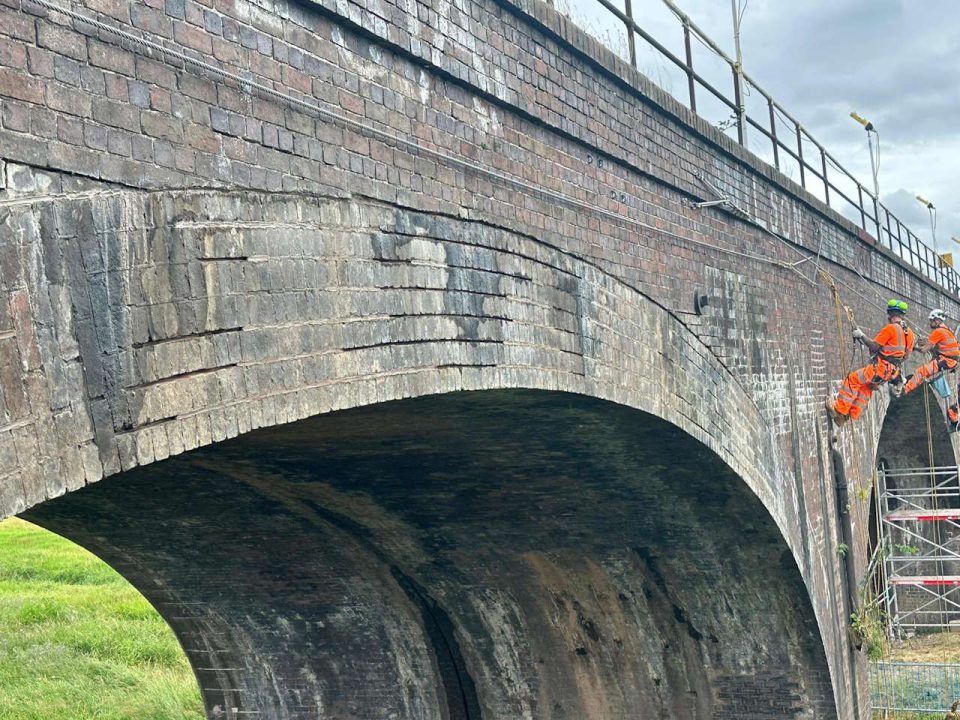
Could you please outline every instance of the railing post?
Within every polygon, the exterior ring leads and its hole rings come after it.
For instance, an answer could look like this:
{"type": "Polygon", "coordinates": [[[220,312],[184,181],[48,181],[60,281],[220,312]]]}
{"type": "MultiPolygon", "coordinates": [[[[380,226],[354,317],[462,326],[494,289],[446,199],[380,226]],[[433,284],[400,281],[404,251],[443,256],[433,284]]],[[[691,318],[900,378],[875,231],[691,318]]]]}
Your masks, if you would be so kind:
{"type": "MultiPolygon", "coordinates": [[[[902,225],[897,217],[896,219],[895,217],[897,229],[897,237],[899,248],[899,256],[904,259],[904,246],[902,229],[902,225]]],[[[909,254],[909,243],[907,249],[909,254]]],[[[907,241],[909,242],[909,236],[907,241]]]]}
{"type": "Polygon", "coordinates": [[[882,242],[882,226],[880,216],[880,207],[878,199],[875,195],[873,198],[874,218],[877,230],[877,236],[878,242],[882,242]]]}
{"type": "Polygon", "coordinates": [[[806,189],[805,182],[805,163],[803,158],[802,141],[802,134],[800,124],[795,124],[797,141],[799,166],[801,185],[802,188],[806,189]]]}
{"type": "Polygon", "coordinates": [[[742,101],[741,75],[737,70],[736,66],[732,66],[734,80],[735,102],[735,114],[736,118],[739,144],[744,145],[744,113],[742,101]]]}
{"type": "Polygon", "coordinates": [[[886,207],[882,206],[883,208],[886,220],[886,227],[888,240],[890,249],[893,250],[893,237],[891,225],[890,220],[890,214],[886,207]]]}
{"type": "Polygon", "coordinates": [[[771,135],[773,150],[774,161],[776,169],[780,171],[779,154],[779,143],[777,138],[775,112],[772,98],[767,96],[770,122],[771,135]]]}
{"type": "Polygon", "coordinates": [[[634,22],[634,18],[632,10],[632,0],[624,0],[625,4],[625,13],[630,21],[625,23],[627,34],[631,65],[636,69],[638,68],[636,55],[635,34],[633,28],[634,22]]]}
{"type": "Polygon", "coordinates": [[[684,17],[683,26],[685,51],[686,71],[688,82],[690,105],[690,109],[696,113],[695,79],[694,75],[691,42],[691,34],[689,24],[684,17]]]}
{"type": "Polygon", "coordinates": [[[861,185],[857,182],[859,205],[861,216],[861,226],[865,231],[866,227],[866,218],[864,206],[863,195],[863,189],[861,185]]]}
{"type": "Polygon", "coordinates": [[[822,174],[824,186],[825,202],[828,207],[830,206],[829,183],[827,176],[827,165],[825,149],[821,146],[818,146],[821,156],[821,160],[822,174]]]}

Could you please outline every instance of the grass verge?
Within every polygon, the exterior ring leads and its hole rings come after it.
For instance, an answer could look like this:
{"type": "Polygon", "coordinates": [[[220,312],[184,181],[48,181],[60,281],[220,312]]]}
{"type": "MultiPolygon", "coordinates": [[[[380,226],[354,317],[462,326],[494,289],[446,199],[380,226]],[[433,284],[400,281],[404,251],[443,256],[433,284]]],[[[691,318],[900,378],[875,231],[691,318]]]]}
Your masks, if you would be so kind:
{"type": "Polygon", "coordinates": [[[904,662],[943,663],[960,663],[960,632],[941,632],[916,636],[892,647],[887,661],[904,662]]]}
{"type": "Polygon", "coordinates": [[[17,518],[0,522],[0,720],[194,720],[203,720],[202,703],[194,676],[174,634],[151,605],[115,571],[84,549],[56,535],[17,518]]]}

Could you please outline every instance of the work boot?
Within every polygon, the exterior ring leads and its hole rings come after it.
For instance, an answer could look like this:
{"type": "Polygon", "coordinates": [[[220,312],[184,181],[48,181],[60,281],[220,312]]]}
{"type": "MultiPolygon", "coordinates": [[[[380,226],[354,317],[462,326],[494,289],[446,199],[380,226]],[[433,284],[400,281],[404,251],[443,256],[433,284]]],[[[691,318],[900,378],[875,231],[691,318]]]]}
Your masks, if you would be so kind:
{"type": "Polygon", "coordinates": [[[828,398],[825,403],[828,415],[835,425],[835,426],[840,427],[850,419],[849,416],[841,414],[836,410],[832,399],[828,398]]]}

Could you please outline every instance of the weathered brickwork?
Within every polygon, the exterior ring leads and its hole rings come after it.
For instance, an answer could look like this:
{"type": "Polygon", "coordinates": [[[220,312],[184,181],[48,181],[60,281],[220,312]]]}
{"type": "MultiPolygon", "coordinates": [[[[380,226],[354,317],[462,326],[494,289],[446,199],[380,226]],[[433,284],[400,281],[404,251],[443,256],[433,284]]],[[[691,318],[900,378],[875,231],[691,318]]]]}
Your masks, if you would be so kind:
{"type": "MultiPolygon", "coordinates": [[[[956,317],[960,306],[857,233],[847,222],[730,142],[537,0],[468,0],[436,3],[147,0],[86,0],[75,8],[296,98],[306,98],[347,119],[339,124],[24,0],[0,1],[0,334],[0,510],[9,514],[111,475],[246,432],[343,408],[448,391],[520,387],[570,391],[608,399],[666,418],[709,447],[754,490],[779,527],[803,575],[820,628],[841,718],[854,717],[856,691],[841,608],[835,501],[821,406],[837,380],[858,361],[837,323],[847,305],[864,328],[878,324],[886,296],[906,296],[918,318],[936,304],[956,317]],[[690,206],[690,200],[714,199],[703,179],[730,196],[754,218],[690,206]],[[600,209],[575,208],[536,191],[540,187],[600,209]],[[397,143],[358,128],[356,120],[407,139],[397,143]],[[702,316],[692,311],[695,291],[710,300],[702,316]],[[800,248],[820,256],[800,265],[800,248]],[[529,184],[504,183],[495,173],[529,184]]],[[[841,442],[850,482],[867,486],[886,402],[878,396],[867,419],[841,442]]],[[[866,509],[858,507],[857,527],[866,527],[866,509]]]]}
{"type": "Polygon", "coordinates": [[[503,390],[424,397],[325,414],[289,426],[265,429],[135,470],[36,507],[28,517],[93,548],[131,578],[164,611],[197,665],[211,717],[219,706],[271,718],[351,717],[553,719],[659,717],[704,719],[751,707],[754,717],[834,718],[832,694],[817,623],[795,564],[774,523],[744,482],[683,431],[635,410],[579,395],[538,391],[503,390]]]}

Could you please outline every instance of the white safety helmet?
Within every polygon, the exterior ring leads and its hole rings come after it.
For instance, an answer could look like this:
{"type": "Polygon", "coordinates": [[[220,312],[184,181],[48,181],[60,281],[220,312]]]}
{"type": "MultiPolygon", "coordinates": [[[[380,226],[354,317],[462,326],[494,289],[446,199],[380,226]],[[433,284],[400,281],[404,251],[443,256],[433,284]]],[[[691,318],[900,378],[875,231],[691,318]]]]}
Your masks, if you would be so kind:
{"type": "Polygon", "coordinates": [[[930,312],[928,316],[928,320],[931,321],[937,320],[938,321],[945,321],[945,314],[943,310],[939,309],[935,309],[930,312]]]}

